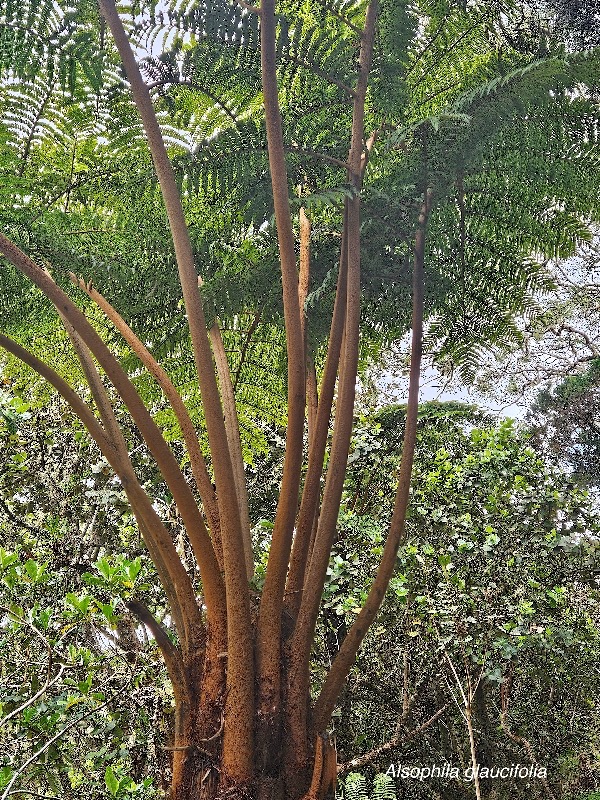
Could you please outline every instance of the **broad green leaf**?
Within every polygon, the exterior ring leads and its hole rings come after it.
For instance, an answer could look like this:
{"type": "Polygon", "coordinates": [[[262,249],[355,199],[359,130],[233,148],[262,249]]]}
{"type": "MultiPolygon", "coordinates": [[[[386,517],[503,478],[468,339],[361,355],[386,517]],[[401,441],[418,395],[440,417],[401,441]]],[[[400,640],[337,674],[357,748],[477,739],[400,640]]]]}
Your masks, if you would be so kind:
{"type": "Polygon", "coordinates": [[[106,786],[112,797],[116,797],[120,787],[119,780],[115,774],[110,766],[107,766],[105,773],[105,782],[106,786]]]}

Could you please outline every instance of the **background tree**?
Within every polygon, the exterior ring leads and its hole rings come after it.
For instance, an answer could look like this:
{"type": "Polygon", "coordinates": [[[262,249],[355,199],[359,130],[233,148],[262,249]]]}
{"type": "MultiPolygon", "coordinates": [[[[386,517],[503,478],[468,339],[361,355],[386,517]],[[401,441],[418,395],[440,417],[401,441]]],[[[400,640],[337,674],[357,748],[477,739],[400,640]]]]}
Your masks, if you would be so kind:
{"type": "MultiPolygon", "coordinates": [[[[570,487],[563,474],[529,450],[523,435],[507,424],[499,426],[474,409],[456,404],[426,404],[421,408],[415,474],[419,488],[390,592],[345,687],[332,722],[344,781],[349,771],[387,770],[392,763],[470,765],[469,738],[450,661],[464,682],[466,668],[481,678],[473,709],[477,758],[482,767],[530,762],[532,755],[548,769],[548,785],[555,796],[579,798],[581,789],[597,786],[598,774],[593,755],[598,730],[597,689],[597,549],[592,548],[596,515],[588,497],[570,487]]],[[[48,748],[27,769],[18,785],[41,794],[77,797],[83,779],[93,797],[126,796],[150,797],[166,782],[173,729],[172,694],[154,642],[146,640],[126,607],[134,597],[150,607],[170,632],[174,631],[152,568],[118,489],[83,439],[69,447],[56,409],[45,418],[46,441],[83,456],[72,465],[64,460],[57,476],[55,459],[40,460],[40,446],[26,416],[31,412],[12,403],[7,410],[13,424],[3,430],[8,451],[13,440],[21,477],[5,495],[15,518],[3,521],[2,576],[5,602],[20,623],[5,610],[5,670],[3,678],[3,715],[20,711],[3,727],[7,758],[4,787],[11,777],[10,763],[20,766],[50,741],[48,748]],[[96,506],[97,530],[78,531],[79,515],[59,525],[49,510],[63,503],[96,506]],[[40,665],[47,666],[47,643],[53,648],[53,683],[40,698],[40,665]],[[74,563],[64,563],[68,552],[78,553],[74,563]],[[105,514],[115,509],[111,528],[105,514]],[[32,498],[20,496],[25,485],[32,498]]],[[[391,407],[356,421],[349,468],[312,659],[312,688],[315,692],[368,590],[368,572],[379,556],[384,536],[392,476],[399,457],[405,409],[391,407]]],[[[473,784],[463,781],[405,781],[396,776],[391,782],[409,798],[427,797],[433,787],[455,798],[473,797],[473,784]]],[[[494,786],[497,797],[548,796],[542,781],[480,782],[484,797],[494,786]]],[[[193,557],[185,547],[180,525],[165,512],[185,563],[193,557]]],[[[265,465],[260,481],[278,487],[269,464],[265,465]]],[[[259,559],[254,584],[260,587],[267,558],[259,559]]],[[[160,504],[163,490],[149,470],[148,479],[160,504]]]]}
{"type": "MultiPolygon", "coordinates": [[[[599,735],[596,703],[598,637],[596,516],[592,498],[572,486],[565,474],[541,458],[528,444],[527,435],[506,422],[492,426],[481,413],[460,404],[428,404],[421,406],[412,506],[407,523],[408,537],[398,553],[398,567],[380,615],[352,672],[334,723],[343,771],[386,771],[390,764],[429,766],[447,763],[460,767],[461,779],[398,780],[404,797],[425,798],[435,791],[451,798],[474,797],[474,786],[461,776],[472,763],[466,712],[460,688],[472,690],[471,715],[477,763],[483,767],[535,762],[548,768],[548,785],[541,781],[481,780],[481,797],[577,797],[580,791],[597,787],[598,773],[593,753],[599,735]],[[576,678],[569,665],[578,663],[576,678]],[[565,713],[567,707],[573,710],[567,723],[565,713]]],[[[357,425],[336,543],[325,594],[321,662],[326,665],[365,594],[365,563],[378,557],[389,498],[388,484],[401,442],[404,408],[388,406],[357,425]]]]}
{"type": "Polygon", "coordinates": [[[598,404],[599,373],[598,362],[594,360],[588,370],[581,374],[568,376],[552,391],[547,390],[540,393],[527,416],[527,420],[531,426],[537,443],[542,448],[552,453],[556,459],[572,469],[572,479],[584,485],[597,486],[598,481],[597,458],[600,441],[600,425],[598,417],[599,402],[598,404]]]}

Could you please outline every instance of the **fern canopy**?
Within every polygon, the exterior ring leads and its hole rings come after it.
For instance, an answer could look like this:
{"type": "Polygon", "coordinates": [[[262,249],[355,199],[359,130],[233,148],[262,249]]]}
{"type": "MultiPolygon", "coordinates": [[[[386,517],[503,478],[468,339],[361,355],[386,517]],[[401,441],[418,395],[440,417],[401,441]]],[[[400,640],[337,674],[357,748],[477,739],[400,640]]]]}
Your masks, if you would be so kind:
{"type": "MultiPolygon", "coordinates": [[[[423,190],[431,188],[434,203],[425,260],[429,347],[442,359],[472,376],[483,348],[509,345],[517,335],[513,319],[529,309],[536,292],[545,285],[544,260],[569,255],[586,237],[599,212],[598,109],[593,99],[600,71],[597,50],[569,50],[531,23],[529,40],[517,42],[511,26],[523,11],[523,4],[489,1],[400,3],[382,0],[364,140],[375,134],[363,188],[363,361],[376,358],[382,347],[403,336],[409,325],[411,244],[423,190]]],[[[91,279],[164,360],[178,385],[187,386],[188,337],[165,215],[142,131],[113,48],[92,1],[70,5],[62,0],[0,3],[0,164],[3,230],[41,262],[51,264],[55,279],[66,288],[69,270],[91,279]]],[[[120,12],[138,51],[181,188],[209,315],[220,317],[251,442],[261,440],[260,407],[267,406],[272,421],[283,421],[284,357],[279,279],[260,81],[259,25],[257,15],[225,0],[121,4],[120,12]]],[[[312,223],[311,285],[306,305],[310,348],[319,365],[331,312],[343,202],[349,191],[345,166],[358,41],[366,5],[352,0],[287,0],[278,4],[278,66],[292,208],[306,208],[312,223]]],[[[40,296],[5,266],[0,273],[0,313],[15,336],[62,353],[64,345],[40,296]]],[[[131,371],[136,361],[123,353],[131,371]]]]}

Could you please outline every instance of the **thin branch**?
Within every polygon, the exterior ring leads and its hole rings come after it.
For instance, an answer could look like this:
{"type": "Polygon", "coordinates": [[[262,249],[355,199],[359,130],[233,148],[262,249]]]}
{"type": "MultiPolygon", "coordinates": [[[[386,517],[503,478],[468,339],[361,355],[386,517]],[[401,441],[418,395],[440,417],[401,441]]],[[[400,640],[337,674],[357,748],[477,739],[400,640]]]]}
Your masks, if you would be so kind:
{"type": "Polygon", "coordinates": [[[15,709],[0,720],[0,728],[4,725],[11,719],[38,700],[49,688],[59,681],[65,669],[65,665],[61,663],[59,671],[55,677],[51,680],[47,680],[43,687],[34,695],[17,708],[15,709]]]}
{"type": "Polygon", "coordinates": [[[10,794],[14,794],[19,792],[11,791],[13,786],[17,780],[29,766],[33,763],[58,740],[66,733],[77,725],[109,704],[118,694],[117,692],[101,705],[91,709],[82,716],[72,722],[64,727],[56,734],[52,737],[37,751],[15,772],[0,798],[0,800],[6,800],[10,794]]]}
{"type": "Polygon", "coordinates": [[[460,701],[448,679],[448,678],[444,671],[443,676],[444,681],[453,700],[460,714],[465,721],[468,726],[468,720],[460,701]]]}
{"type": "Polygon", "coordinates": [[[409,660],[406,648],[403,653],[403,675],[402,698],[402,711],[401,720],[407,720],[413,703],[416,698],[416,694],[412,697],[412,703],[409,694],[409,660]]]}
{"type": "Polygon", "coordinates": [[[452,704],[446,703],[433,715],[418,727],[407,733],[398,733],[385,743],[350,761],[339,765],[338,768],[338,773],[343,773],[352,770],[360,769],[376,760],[378,757],[412,740],[421,734],[438,720],[448,709],[452,704]]]}
{"type": "Polygon", "coordinates": [[[38,535],[44,532],[42,529],[36,528],[30,525],[23,520],[12,512],[7,504],[0,497],[0,507],[11,521],[17,524],[26,530],[27,530],[38,535]]]}
{"type": "Polygon", "coordinates": [[[563,331],[579,336],[583,341],[594,357],[598,357],[600,354],[600,349],[590,335],[572,325],[565,322],[561,324],[556,328],[549,329],[559,337],[563,331]]]}
{"type": "Polygon", "coordinates": [[[444,655],[450,667],[455,679],[457,687],[458,687],[461,694],[463,700],[463,704],[467,707],[470,701],[468,700],[463,688],[462,683],[457,673],[453,663],[446,651],[444,651],[444,655]]]}
{"type": "MultiPolygon", "coordinates": [[[[501,727],[510,739],[524,748],[528,755],[533,765],[538,764],[534,749],[530,741],[526,738],[514,733],[511,729],[508,717],[509,694],[510,688],[503,697],[503,705],[500,716],[501,727]]],[[[548,782],[545,778],[539,778],[549,799],[550,800],[557,800],[548,782]]]]}
{"type": "MultiPolygon", "coordinates": [[[[444,649],[444,656],[450,667],[454,677],[457,686],[462,696],[464,707],[464,712],[463,716],[466,722],[468,732],[471,760],[473,770],[475,790],[477,800],[481,800],[481,789],[478,770],[476,744],[472,716],[472,706],[474,694],[470,672],[467,663],[465,666],[467,689],[466,693],[452,661],[447,651],[444,649]]],[[[481,669],[480,679],[483,674],[483,668],[481,669]]]]}
{"type": "Polygon", "coordinates": [[[51,645],[41,632],[28,620],[19,616],[9,608],[4,606],[0,606],[0,609],[6,612],[11,617],[20,624],[26,625],[29,628],[41,639],[48,654],[47,672],[46,681],[49,682],[53,664],[53,651],[51,645]]]}

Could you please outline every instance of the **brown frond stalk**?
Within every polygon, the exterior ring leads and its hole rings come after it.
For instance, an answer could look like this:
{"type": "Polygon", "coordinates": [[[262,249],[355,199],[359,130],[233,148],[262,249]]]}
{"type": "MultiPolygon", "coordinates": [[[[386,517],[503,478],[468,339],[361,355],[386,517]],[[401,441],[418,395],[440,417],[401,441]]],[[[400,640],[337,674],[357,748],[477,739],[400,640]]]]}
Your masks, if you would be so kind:
{"type": "Polygon", "coordinates": [[[316,730],[323,730],[328,724],[337,699],[365,635],[379,609],[394,569],[398,547],[405,534],[405,524],[416,438],[422,345],[424,282],[424,262],[426,227],[432,197],[428,190],[423,202],[414,247],[412,333],[409,391],[400,471],[394,509],[383,554],[374,580],[364,605],[343,642],[339,652],[334,660],[315,706],[314,723],[316,730]]]}
{"type": "MultiPolygon", "coordinates": [[[[216,556],[222,570],[222,551],[220,527],[217,499],[198,440],[198,436],[188,411],[179,393],[173,384],[169,376],[114,308],[92,285],[70,273],[71,281],[88,295],[114,325],[131,349],[140,360],[162,389],[174,412],[181,429],[188,453],[192,470],[210,527],[216,556]]],[[[200,544],[192,532],[190,539],[194,552],[198,558],[197,550],[200,544]]]]}
{"type": "Polygon", "coordinates": [[[180,702],[190,702],[187,679],[185,675],[184,667],[180,652],[171,641],[166,630],[153,616],[143,602],[135,600],[129,600],[125,604],[129,611],[141,622],[146,626],[154,638],[164,660],[172,683],[176,697],[180,702]]]}
{"type": "Polygon", "coordinates": [[[250,602],[244,553],[242,528],[236,496],[236,487],[203,309],[198,287],[198,279],[188,230],[176,181],[148,90],[143,80],[129,41],[113,0],[100,0],[100,7],[111,31],[131,85],[132,93],[143,123],[169,220],[187,315],[203,403],[216,483],[222,534],[226,593],[228,650],[227,693],[225,713],[227,722],[224,735],[223,766],[228,778],[241,784],[250,782],[253,774],[254,652],[250,613],[250,602]]]}
{"type": "Polygon", "coordinates": [[[302,334],[305,352],[306,386],[306,402],[309,438],[309,442],[315,427],[318,402],[318,394],[315,365],[308,353],[307,344],[308,339],[306,305],[309,290],[311,255],[310,247],[311,235],[311,222],[303,206],[299,214],[300,242],[300,257],[299,282],[298,287],[302,334]]]}
{"type": "Polygon", "coordinates": [[[215,360],[224,413],[225,428],[232,462],[236,487],[236,494],[242,528],[243,544],[248,582],[252,579],[254,572],[254,561],[251,538],[247,488],[240,434],[239,422],[237,413],[233,383],[224,345],[218,321],[208,330],[215,360]]]}
{"type": "MultiPolygon", "coordinates": [[[[289,700],[290,726],[292,731],[307,731],[306,699],[309,689],[309,666],[310,652],[338,516],[351,437],[358,357],[360,310],[360,203],[361,171],[363,151],[365,102],[369,75],[372,61],[376,21],[378,13],[378,0],[371,0],[367,8],[359,59],[359,68],[353,113],[351,141],[348,161],[350,168],[348,177],[357,192],[347,202],[346,220],[347,224],[347,294],[343,351],[330,456],[318,525],[295,630],[291,643],[290,696],[289,700]]],[[[301,752],[305,749],[304,733],[301,741],[290,743],[301,752]]]]}
{"type": "MultiPolygon", "coordinates": [[[[119,463],[119,475],[127,478],[132,485],[139,484],[129,456],[128,449],[122,430],[117,420],[108,394],[88,350],[78,334],[61,312],[58,311],[78,357],[107,435],[114,447],[119,463]]],[[[177,602],[174,613],[175,619],[179,622],[178,627],[183,649],[186,654],[195,651],[204,637],[204,627],[191,582],[183,578],[182,571],[177,568],[176,559],[180,562],[178,555],[171,550],[169,562],[164,562],[177,593],[177,602]],[[171,569],[171,562],[176,565],[171,569]]],[[[153,519],[150,527],[144,522],[143,538],[152,542],[151,553],[155,546],[153,532],[156,528],[156,520],[153,519]]],[[[158,538],[164,540],[166,531],[160,530],[158,538]]]]}
{"type": "Polygon", "coordinates": [[[148,497],[138,482],[132,471],[127,470],[116,444],[102,427],[90,409],[79,396],[56,372],[30,352],[6,336],[0,334],[0,345],[34,370],[59,392],[82,422],[119,478],[138,521],[141,531],[162,583],[180,636],[185,642],[186,626],[184,622],[179,598],[190,593],[187,586],[189,580],[169,535],[156,514],[148,497]]]}
{"type": "Polygon", "coordinates": [[[288,191],[288,184],[276,72],[276,25],[274,0],[261,0],[261,67],[268,150],[281,268],[288,368],[288,415],[286,435],[286,446],[280,495],[275,519],[271,546],[260,607],[257,638],[257,659],[261,710],[268,716],[278,715],[281,697],[280,671],[281,641],[281,618],[286,578],[298,503],[302,458],[305,411],[305,367],[303,335],[298,290],[298,275],[288,191]]]}
{"type": "Polygon", "coordinates": [[[346,305],[347,265],[347,214],[345,213],[340,257],[339,272],[325,364],[317,405],[316,416],[310,438],[308,464],[297,523],[286,590],[286,605],[295,617],[300,607],[311,543],[311,537],[320,499],[320,484],[329,430],[329,426],[342,345],[346,305]]]}
{"type": "Polygon", "coordinates": [[[88,349],[95,357],[125,404],[156,461],[158,467],[174,497],[187,530],[195,530],[202,543],[201,562],[200,568],[209,618],[224,619],[222,610],[224,591],[223,583],[210,539],[193,495],[172,452],[132,383],[114,356],[81,311],[43,269],[38,266],[4,235],[0,233],[0,253],[4,256],[40,289],[75,330],[88,349]]]}

